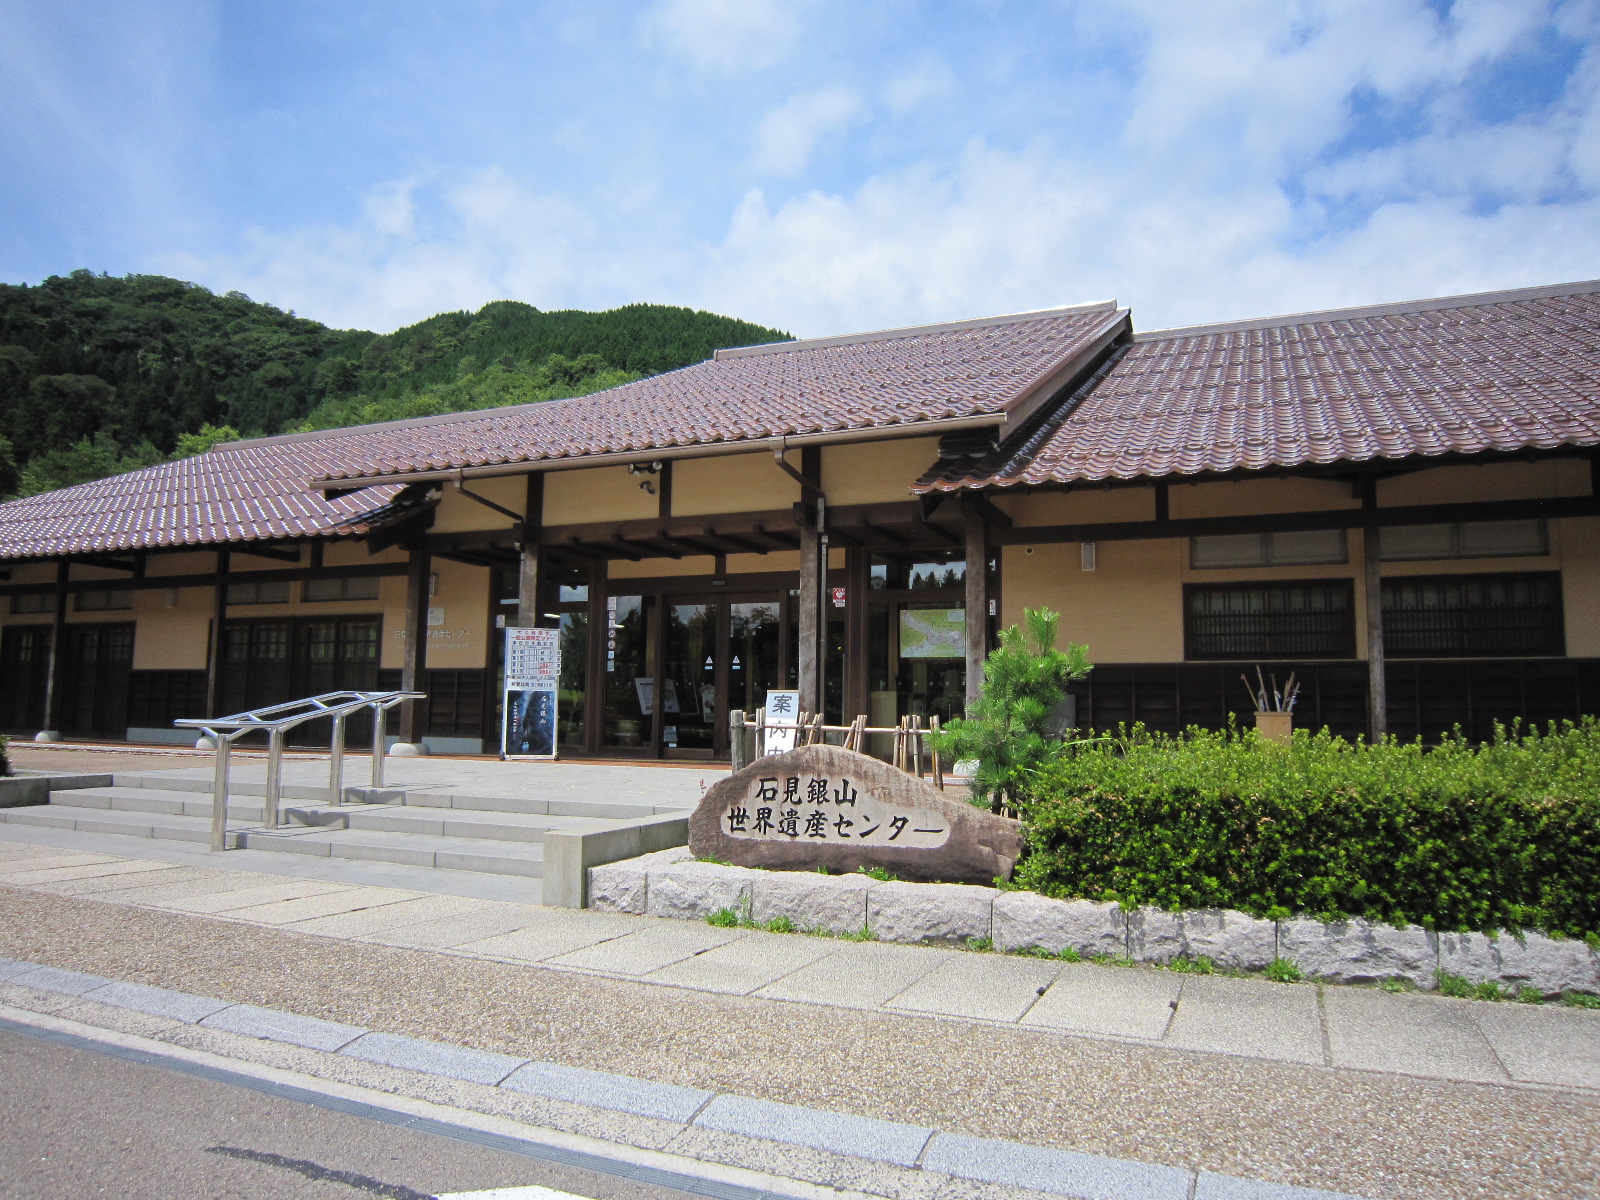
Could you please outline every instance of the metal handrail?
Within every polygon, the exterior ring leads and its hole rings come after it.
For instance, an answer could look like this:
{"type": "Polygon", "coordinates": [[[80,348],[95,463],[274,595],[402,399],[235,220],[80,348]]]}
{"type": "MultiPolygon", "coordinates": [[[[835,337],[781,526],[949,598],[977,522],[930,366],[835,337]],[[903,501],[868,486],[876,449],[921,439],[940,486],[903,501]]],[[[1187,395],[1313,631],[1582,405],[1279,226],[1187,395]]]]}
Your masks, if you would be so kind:
{"type": "Polygon", "coordinates": [[[386,756],[383,734],[383,716],[390,708],[407,700],[426,699],[426,693],[403,691],[365,692],[348,690],[331,692],[222,717],[176,719],[173,725],[202,730],[213,739],[217,750],[214,769],[211,850],[226,850],[228,780],[233,743],[250,732],[265,731],[268,735],[268,763],[263,818],[264,828],[279,827],[282,756],[285,732],[307,721],[331,717],[333,724],[330,745],[330,791],[333,805],[342,803],[343,757],[346,719],[350,713],[369,707],[374,711],[371,787],[383,787],[386,756]]]}

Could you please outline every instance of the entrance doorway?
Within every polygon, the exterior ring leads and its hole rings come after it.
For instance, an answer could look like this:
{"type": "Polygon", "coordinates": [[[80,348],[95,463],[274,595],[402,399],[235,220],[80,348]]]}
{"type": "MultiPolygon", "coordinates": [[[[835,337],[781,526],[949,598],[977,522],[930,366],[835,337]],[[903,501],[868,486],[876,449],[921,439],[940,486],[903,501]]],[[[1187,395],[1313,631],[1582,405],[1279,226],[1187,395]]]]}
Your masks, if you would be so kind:
{"type": "MultiPolygon", "coordinates": [[[[317,617],[297,619],[231,621],[224,629],[223,711],[231,714],[336,690],[373,690],[377,688],[380,621],[376,618],[317,617]]],[[[331,732],[328,720],[317,720],[294,728],[289,739],[300,744],[326,744],[331,732]]],[[[347,727],[347,741],[351,746],[370,745],[371,723],[365,712],[351,718],[347,727]]]]}
{"type": "Polygon", "coordinates": [[[7,626],[0,634],[0,678],[6,682],[0,690],[0,729],[17,732],[38,730],[44,721],[44,700],[48,679],[49,653],[52,629],[49,625],[7,626]]]}
{"type": "Polygon", "coordinates": [[[128,700],[133,658],[134,628],[132,624],[68,625],[64,645],[66,660],[62,683],[61,732],[76,736],[115,738],[126,737],[128,700]]]}
{"type": "Polygon", "coordinates": [[[784,628],[779,594],[733,596],[618,596],[608,602],[612,616],[608,647],[604,741],[607,748],[652,754],[657,746],[665,757],[710,759],[728,757],[727,713],[732,709],[757,710],[764,706],[768,689],[780,687],[784,628]],[[659,698],[655,666],[658,656],[663,665],[659,698]]]}

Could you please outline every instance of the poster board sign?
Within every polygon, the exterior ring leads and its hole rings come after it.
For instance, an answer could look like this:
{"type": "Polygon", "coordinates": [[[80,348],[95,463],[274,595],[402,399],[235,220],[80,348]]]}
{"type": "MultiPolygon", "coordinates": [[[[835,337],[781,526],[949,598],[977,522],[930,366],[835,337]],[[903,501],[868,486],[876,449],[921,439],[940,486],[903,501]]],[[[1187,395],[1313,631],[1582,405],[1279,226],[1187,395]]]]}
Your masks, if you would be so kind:
{"type": "Polygon", "coordinates": [[[966,652],[966,614],[963,608],[945,609],[904,609],[900,614],[900,657],[920,659],[962,659],[966,652]]]}
{"type": "Polygon", "coordinates": [[[558,688],[560,669],[560,629],[506,628],[505,650],[504,721],[502,751],[504,756],[554,759],[556,755],[558,688]]]}
{"type": "Polygon", "coordinates": [[[782,753],[794,749],[797,731],[796,726],[799,715],[799,691],[769,690],[766,697],[764,729],[760,756],[782,753]]]}

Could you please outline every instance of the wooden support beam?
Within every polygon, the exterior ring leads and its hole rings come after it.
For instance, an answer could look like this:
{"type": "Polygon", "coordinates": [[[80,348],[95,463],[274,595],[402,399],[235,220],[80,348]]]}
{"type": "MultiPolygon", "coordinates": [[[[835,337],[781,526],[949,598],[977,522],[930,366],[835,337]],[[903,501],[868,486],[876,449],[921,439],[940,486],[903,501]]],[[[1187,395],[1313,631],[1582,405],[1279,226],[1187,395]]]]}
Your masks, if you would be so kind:
{"type": "Polygon", "coordinates": [[[1375,477],[1363,478],[1362,511],[1366,519],[1362,531],[1364,585],[1363,589],[1368,671],[1368,723],[1370,740],[1375,744],[1381,741],[1387,732],[1386,655],[1385,657],[1380,559],[1380,535],[1375,477]]]}
{"type": "Polygon", "coordinates": [[[527,475],[525,508],[521,532],[522,540],[519,581],[519,599],[517,625],[523,628],[538,627],[542,613],[541,599],[542,549],[542,522],[545,476],[542,472],[534,472],[527,475]]]}
{"type": "MultiPolygon", "coordinates": [[[[230,572],[229,580],[236,583],[282,582],[303,582],[311,579],[384,577],[404,575],[408,569],[404,563],[368,563],[318,569],[304,568],[230,572]]],[[[95,580],[75,580],[67,585],[68,594],[104,590],[108,587],[138,591],[177,588],[212,588],[217,576],[212,572],[203,574],[159,575],[119,581],[95,580]]],[[[54,590],[55,584],[14,584],[0,584],[0,597],[48,592],[54,590]]]]}
{"type": "MultiPolygon", "coordinates": [[[[432,560],[427,550],[415,549],[411,551],[408,573],[405,623],[406,635],[403,655],[401,689],[409,691],[425,691],[428,626],[429,590],[432,560]]],[[[405,701],[401,706],[399,739],[403,742],[418,744],[423,736],[422,719],[423,701],[405,701]]],[[[380,729],[375,731],[375,736],[383,735],[380,729]]]]}
{"type": "Polygon", "coordinates": [[[587,631],[583,744],[585,754],[598,754],[603,742],[608,673],[608,651],[612,632],[609,627],[609,608],[607,596],[608,562],[603,557],[590,561],[588,574],[587,631]]]}
{"type": "Polygon", "coordinates": [[[44,730],[60,734],[66,659],[65,643],[67,624],[66,619],[68,596],[67,587],[70,577],[70,563],[64,560],[57,563],[54,597],[55,601],[52,624],[52,634],[48,653],[44,710],[44,730]]]}
{"type": "Polygon", "coordinates": [[[827,579],[826,545],[823,535],[825,525],[824,502],[820,501],[821,453],[816,447],[802,451],[802,472],[819,498],[818,506],[796,506],[815,514],[810,521],[801,522],[799,527],[800,563],[797,598],[799,707],[802,711],[821,712],[824,702],[823,678],[825,647],[825,598],[827,579]]]}
{"type": "Polygon", "coordinates": [[[225,683],[224,678],[225,667],[227,599],[231,554],[229,549],[223,547],[217,553],[206,680],[205,714],[211,718],[226,715],[222,710],[225,683]]]}
{"type": "Polygon", "coordinates": [[[844,707],[843,718],[846,723],[855,716],[868,713],[870,706],[870,683],[869,670],[871,657],[869,644],[870,550],[863,547],[848,550],[846,562],[846,617],[844,707]]]}
{"type": "Polygon", "coordinates": [[[965,571],[966,693],[967,709],[969,713],[981,693],[984,665],[988,650],[988,583],[989,531],[984,512],[979,505],[969,505],[964,514],[965,571]]]}

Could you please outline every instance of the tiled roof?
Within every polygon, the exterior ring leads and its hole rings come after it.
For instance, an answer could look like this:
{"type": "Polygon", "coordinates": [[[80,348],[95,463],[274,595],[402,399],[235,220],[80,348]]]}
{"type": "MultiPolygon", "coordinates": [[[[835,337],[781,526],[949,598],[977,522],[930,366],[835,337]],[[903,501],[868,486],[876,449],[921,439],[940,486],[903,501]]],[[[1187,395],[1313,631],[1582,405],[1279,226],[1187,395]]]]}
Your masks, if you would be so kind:
{"type": "Polygon", "coordinates": [[[983,460],[951,463],[924,476],[916,491],[1169,476],[1392,458],[1600,445],[1600,281],[1139,335],[1114,363],[1088,382],[1045,425],[1020,433],[983,460]]]}
{"type": "Polygon", "coordinates": [[[629,453],[853,430],[878,430],[963,418],[1000,418],[1059,383],[1058,371],[1127,321],[1127,313],[1108,303],[948,325],[721,351],[713,360],[583,397],[473,414],[361,428],[341,437],[319,438],[331,463],[324,480],[344,480],[609,454],[629,453]]]}
{"type": "Polygon", "coordinates": [[[370,487],[332,500],[306,486],[311,475],[324,467],[316,442],[221,450],[0,505],[0,559],[237,542],[252,540],[366,533],[400,486],[370,487]]]}

